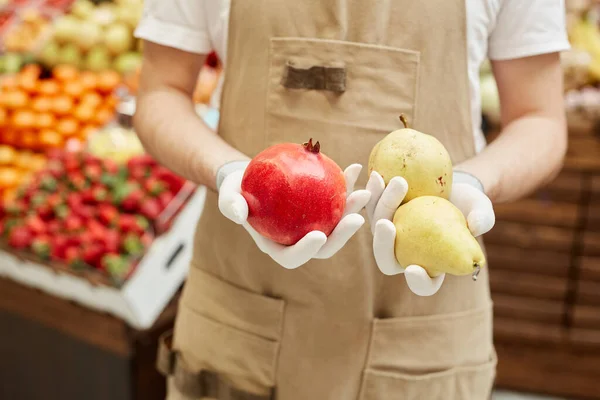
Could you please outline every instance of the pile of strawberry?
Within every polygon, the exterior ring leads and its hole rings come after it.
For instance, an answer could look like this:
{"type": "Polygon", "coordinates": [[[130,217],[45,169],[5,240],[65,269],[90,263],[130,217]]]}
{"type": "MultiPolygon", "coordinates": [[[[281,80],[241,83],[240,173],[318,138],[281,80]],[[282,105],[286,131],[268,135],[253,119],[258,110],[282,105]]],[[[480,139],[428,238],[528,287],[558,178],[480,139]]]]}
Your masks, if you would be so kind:
{"type": "Polygon", "coordinates": [[[108,159],[100,159],[86,153],[57,152],[50,155],[46,169],[36,174],[27,185],[18,190],[16,198],[5,204],[0,215],[0,233],[12,248],[23,251],[28,251],[43,260],[67,264],[75,269],[93,268],[104,273],[115,282],[121,282],[129,276],[136,262],[145,252],[153,240],[157,219],[161,213],[171,202],[184,185],[185,180],[158,164],[150,157],[145,155],[132,158],[126,165],[119,165],[108,159]]]}

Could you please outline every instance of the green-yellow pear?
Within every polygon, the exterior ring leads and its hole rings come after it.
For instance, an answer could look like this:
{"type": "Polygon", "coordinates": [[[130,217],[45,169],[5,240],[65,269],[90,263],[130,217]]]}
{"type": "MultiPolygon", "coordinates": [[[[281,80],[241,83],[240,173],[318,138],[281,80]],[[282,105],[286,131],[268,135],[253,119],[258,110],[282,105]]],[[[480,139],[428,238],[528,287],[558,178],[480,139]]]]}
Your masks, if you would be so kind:
{"type": "Polygon", "coordinates": [[[403,202],[405,203],[419,196],[437,196],[449,199],[452,183],[452,162],[449,154],[441,142],[432,136],[409,128],[405,118],[402,114],[400,118],[406,128],[391,132],[375,145],[370,154],[368,168],[370,173],[375,170],[383,177],[386,186],[392,178],[398,176],[405,178],[408,183],[409,190],[403,202]]]}
{"type": "Polygon", "coordinates": [[[393,218],[393,222],[396,228],[395,255],[400,265],[405,268],[411,265],[418,265],[424,268],[432,278],[445,273],[458,276],[472,274],[475,280],[480,268],[484,267],[486,262],[484,254],[478,242],[469,231],[466,219],[459,209],[449,201],[440,197],[432,196],[423,196],[412,200],[398,208],[393,218]]]}

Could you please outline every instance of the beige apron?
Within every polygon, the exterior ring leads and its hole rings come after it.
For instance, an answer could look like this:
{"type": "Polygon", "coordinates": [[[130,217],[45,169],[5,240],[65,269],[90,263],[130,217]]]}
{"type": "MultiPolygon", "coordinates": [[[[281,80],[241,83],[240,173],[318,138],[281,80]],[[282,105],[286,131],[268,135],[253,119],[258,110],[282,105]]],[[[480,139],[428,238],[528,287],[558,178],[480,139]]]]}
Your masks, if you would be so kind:
{"type": "MultiPolygon", "coordinates": [[[[487,270],[483,270],[478,281],[448,276],[438,295],[421,298],[410,292],[403,276],[385,277],[374,264],[371,233],[367,225],[331,260],[315,260],[295,270],[285,270],[259,251],[247,232],[218,213],[216,194],[210,194],[198,228],[194,257],[175,328],[173,346],[160,361],[161,370],[171,375],[169,399],[190,399],[367,400],[404,399],[483,400],[489,398],[495,372],[495,354],[492,342],[492,317],[487,270]]],[[[302,143],[311,137],[321,142],[323,150],[343,168],[356,161],[366,166],[371,147],[387,133],[400,127],[399,114],[404,113],[415,128],[440,138],[456,163],[474,154],[468,80],[465,0],[261,0],[231,0],[227,67],[221,110],[220,135],[233,146],[251,156],[279,141],[302,143]]],[[[360,184],[367,180],[364,170],[360,184]]]]}

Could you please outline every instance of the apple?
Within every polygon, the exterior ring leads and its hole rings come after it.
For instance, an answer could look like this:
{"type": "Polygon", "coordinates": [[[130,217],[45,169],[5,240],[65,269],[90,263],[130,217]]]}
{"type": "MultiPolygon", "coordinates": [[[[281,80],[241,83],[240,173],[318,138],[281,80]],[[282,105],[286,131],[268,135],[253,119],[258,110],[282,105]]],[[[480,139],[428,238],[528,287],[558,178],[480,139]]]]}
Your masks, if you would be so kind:
{"type": "Polygon", "coordinates": [[[88,53],[85,62],[85,67],[92,71],[99,71],[109,69],[111,60],[110,55],[106,48],[100,45],[91,49],[88,53]]]}
{"type": "Polygon", "coordinates": [[[54,39],[59,43],[66,43],[72,41],[78,34],[81,23],[76,17],[69,15],[58,18],[54,25],[54,39]]]}
{"type": "Polygon", "coordinates": [[[99,25],[92,22],[81,23],[80,29],[77,36],[74,38],[77,44],[82,51],[87,51],[99,43],[102,39],[102,30],[99,25]]]}
{"type": "Polygon", "coordinates": [[[58,63],[63,64],[67,64],[75,66],[79,66],[81,62],[82,55],[78,47],[73,43],[68,43],[62,47],[59,52],[58,59],[58,63]]]}
{"type": "Polygon", "coordinates": [[[109,26],[106,30],[104,37],[104,43],[109,52],[115,55],[123,53],[127,51],[132,48],[133,42],[133,37],[129,27],[122,23],[116,23],[109,26]]]}
{"type": "Polygon", "coordinates": [[[142,57],[140,53],[134,52],[129,52],[120,55],[115,59],[114,63],[114,67],[119,73],[124,74],[130,73],[136,70],[140,66],[142,62],[142,57]]]}

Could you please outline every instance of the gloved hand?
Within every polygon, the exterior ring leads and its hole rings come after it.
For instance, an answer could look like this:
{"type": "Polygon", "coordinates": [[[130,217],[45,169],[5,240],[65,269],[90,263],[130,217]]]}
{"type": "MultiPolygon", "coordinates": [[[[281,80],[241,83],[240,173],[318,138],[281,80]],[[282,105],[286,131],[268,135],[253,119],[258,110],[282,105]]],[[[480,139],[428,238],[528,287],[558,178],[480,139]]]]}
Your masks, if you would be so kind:
{"type": "MultiPolygon", "coordinates": [[[[444,280],[445,274],[432,278],[428,275],[425,269],[418,265],[400,266],[395,257],[395,246],[396,230],[392,220],[395,212],[402,202],[408,191],[408,183],[404,178],[398,177],[392,178],[386,188],[383,178],[376,172],[372,172],[366,188],[371,194],[371,198],[366,208],[372,231],[374,235],[373,244],[374,257],[381,272],[387,275],[393,275],[404,273],[408,285],[411,291],[420,296],[431,296],[439,290],[444,280]]],[[[484,193],[481,183],[473,176],[463,172],[455,171],[453,175],[453,182],[450,200],[465,216],[471,233],[476,237],[486,233],[492,228],[495,222],[495,216],[491,201],[484,193]]]]}
{"type": "Polygon", "coordinates": [[[310,232],[294,245],[286,246],[275,242],[259,234],[247,221],[249,211],[247,202],[241,194],[241,183],[246,168],[249,162],[232,162],[221,167],[217,175],[217,186],[219,193],[219,209],[223,215],[234,222],[243,226],[251,236],[261,251],[269,255],[275,262],[288,269],[294,269],[306,263],[313,258],[326,259],[331,257],[340,250],[365,222],[364,218],[358,213],[368,202],[370,198],[370,192],[363,190],[354,191],[354,186],[362,169],[361,164],[351,164],[344,172],[347,196],[344,216],[328,238],[322,231],[314,231],[310,232]]]}

